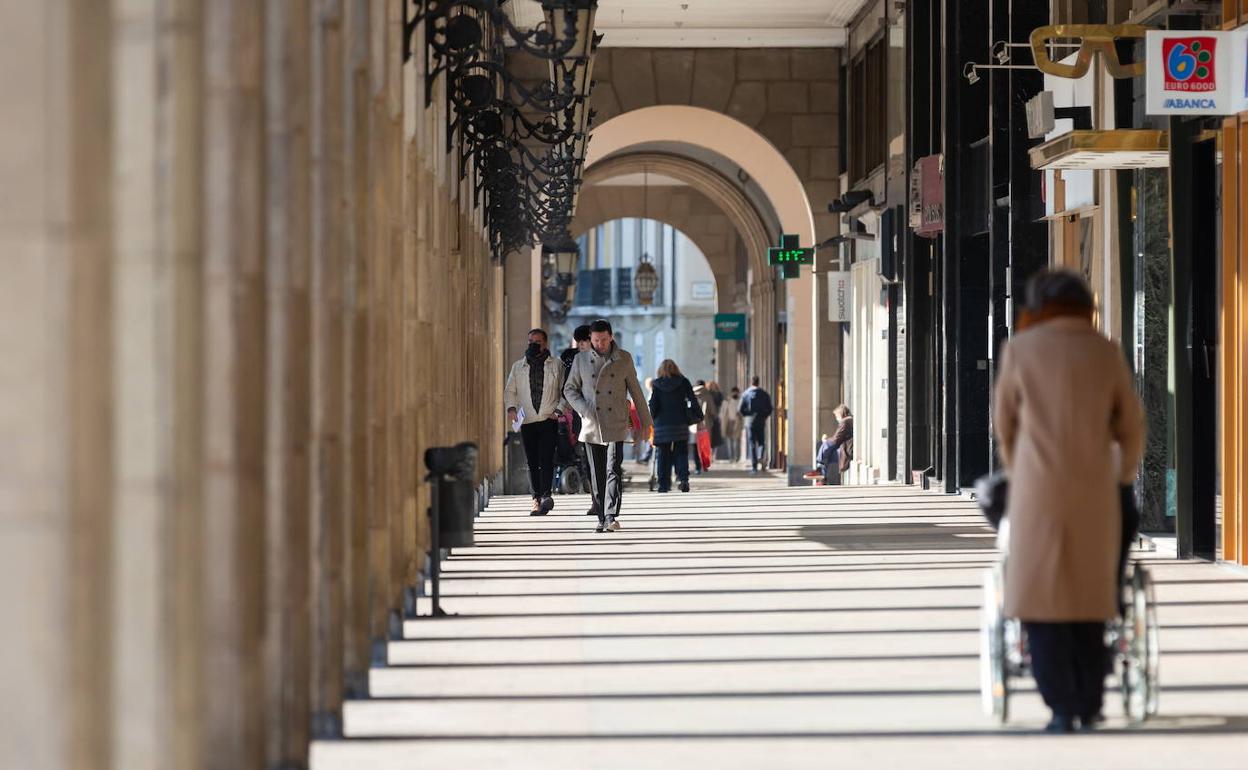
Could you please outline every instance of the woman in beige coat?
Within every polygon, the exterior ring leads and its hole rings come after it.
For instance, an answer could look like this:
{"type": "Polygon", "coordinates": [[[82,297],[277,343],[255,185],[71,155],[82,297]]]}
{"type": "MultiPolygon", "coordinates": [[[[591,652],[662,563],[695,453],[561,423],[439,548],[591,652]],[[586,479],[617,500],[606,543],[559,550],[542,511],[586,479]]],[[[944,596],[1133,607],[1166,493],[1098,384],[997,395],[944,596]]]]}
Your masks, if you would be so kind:
{"type": "Polygon", "coordinates": [[[1144,438],[1143,414],[1121,347],[1099,334],[1092,323],[1095,301],[1081,277],[1068,271],[1046,271],[1031,279],[1019,333],[1005,346],[995,392],[994,424],[1003,461],[1009,473],[1009,551],[1005,581],[1005,613],[1025,622],[1037,686],[1054,715],[1049,731],[1073,731],[1077,720],[1086,730],[1100,721],[1106,658],[1103,624],[1116,615],[1123,517],[1119,485],[1131,486],[1142,454],[1144,438]]]}

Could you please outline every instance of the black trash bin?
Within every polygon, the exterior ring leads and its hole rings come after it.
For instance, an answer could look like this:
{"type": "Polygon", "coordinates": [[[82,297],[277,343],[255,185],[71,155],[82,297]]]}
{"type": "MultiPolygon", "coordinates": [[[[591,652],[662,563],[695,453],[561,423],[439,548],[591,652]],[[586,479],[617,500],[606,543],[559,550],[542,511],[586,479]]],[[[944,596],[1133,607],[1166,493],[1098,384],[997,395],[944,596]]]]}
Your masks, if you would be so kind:
{"type": "Polygon", "coordinates": [[[476,444],[467,442],[451,447],[435,447],[426,451],[425,460],[433,490],[433,507],[439,529],[438,548],[456,548],[474,546],[473,527],[477,511],[474,482],[479,449],[476,444]]]}

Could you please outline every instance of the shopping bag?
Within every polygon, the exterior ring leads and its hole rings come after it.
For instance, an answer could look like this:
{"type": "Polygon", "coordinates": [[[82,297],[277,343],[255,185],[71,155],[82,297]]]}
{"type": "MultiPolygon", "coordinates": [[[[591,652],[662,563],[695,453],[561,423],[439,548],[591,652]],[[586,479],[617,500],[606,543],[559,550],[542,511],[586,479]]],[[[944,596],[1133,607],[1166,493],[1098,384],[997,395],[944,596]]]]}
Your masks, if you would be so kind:
{"type": "Polygon", "coordinates": [[[698,430],[696,439],[697,445],[697,449],[704,470],[710,468],[712,463],[711,437],[709,430],[698,430]]]}

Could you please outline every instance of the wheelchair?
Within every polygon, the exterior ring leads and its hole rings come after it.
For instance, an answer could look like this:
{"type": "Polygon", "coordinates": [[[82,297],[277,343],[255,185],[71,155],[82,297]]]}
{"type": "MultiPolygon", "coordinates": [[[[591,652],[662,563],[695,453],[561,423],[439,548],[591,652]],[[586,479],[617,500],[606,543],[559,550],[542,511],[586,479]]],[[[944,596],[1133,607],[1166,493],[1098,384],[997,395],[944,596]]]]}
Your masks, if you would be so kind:
{"type": "MultiPolygon", "coordinates": [[[[1150,572],[1138,561],[1128,566],[1122,585],[1122,615],[1106,624],[1106,641],[1123,698],[1124,710],[1129,722],[1138,724],[1157,714],[1160,688],[1159,675],[1160,646],[1154,587],[1150,572]]],[[[1004,616],[1004,589],[1005,557],[1001,562],[985,571],[983,582],[983,605],[980,634],[981,695],[985,713],[1005,725],[1009,717],[1009,699],[1012,683],[1030,675],[1030,657],[1022,621],[1004,616]]],[[[1002,522],[1001,532],[1006,534],[1006,522],[1002,522]]]]}

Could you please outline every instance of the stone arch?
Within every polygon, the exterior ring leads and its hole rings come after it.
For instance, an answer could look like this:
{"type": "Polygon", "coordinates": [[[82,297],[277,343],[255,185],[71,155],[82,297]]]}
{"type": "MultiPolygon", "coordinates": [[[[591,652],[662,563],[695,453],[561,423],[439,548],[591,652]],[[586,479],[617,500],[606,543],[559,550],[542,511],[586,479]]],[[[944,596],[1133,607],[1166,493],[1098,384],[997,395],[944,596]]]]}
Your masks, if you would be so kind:
{"type": "MultiPolygon", "coordinates": [[[[739,120],[716,111],[694,106],[670,104],[638,108],[619,114],[594,129],[585,160],[585,175],[592,176],[599,165],[643,148],[656,145],[699,148],[732,161],[757,185],[775,215],[783,232],[796,234],[804,244],[816,243],[816,227],[805,185],[781,152],[765,136],[739,120]]],[[[790,354],[788,371],[784,373],[800,423],[805,423],[810,360],[812,349],[809,325],[813,310],[809,306],[814,287],[808,273],[780,288],[771,269],[765,266],[765,249],[751,244],[749,251],[755,269],[749,290],[752,321],[750,333],[750,370],[761,375],[766,382],[775,383],[780,379],[780,342],[775,332],[780,308],[787,306],[790,298],[803,298],[793,305],[795,313],[788,317],[790,354]]],[[[805,428],[795,435],[800,445],[809,443],[805,428]]]]}
{"type": "Polygon", "coordinates": [[[658,105],[628,111],[612,118],[593,130],[585,163],[587,177],[593,172],[595,166],[632,147],[658,142],[668,142],[704,148],[733,161],[758,184],[775,211],[784,231],[799,235],[804,243],[814,243],[816,238],[815,222],[804,184],[780,151],[760,133],[734,118],[709,109],[684,105],[658,105]]]}
{"type": "MultiPolygon", "coordinates": [[[[637,187],[610,188],[591,185],[583,189],[577,215],[569,228],[573,236],[579,236],[603,224],[624,219],[642,219],[670,227],[690,242],[701,254],[709,269],[716,288],[715,313],[749,313],[748,289],[744,273],[745,258],[741,251],[741,240],[727,216],[701,192],[688,185],[651,189],[650,206],[646,207],[637,187]]],[[[749,349],[743,341],[715,340],[715,379],[723,383],[740,384],[749,373],[749,349]]],[[[681,275],[687,276],[686,268],[681,266],[681,275]]]]}
{"type": "Polygon", "coordinates": [[[721,210],[732,224],[746,247],[756,276],[762,276],[768,273],[765,256],[770,243],[763,218],[741,189],[716,171],[699,162],[672,153],[634,152],[615,155],[597,162],[586,170],[584,181],[586,188],[615,177],[646,171],[670,177],[688,185],[702,194],[721,210]]]}

